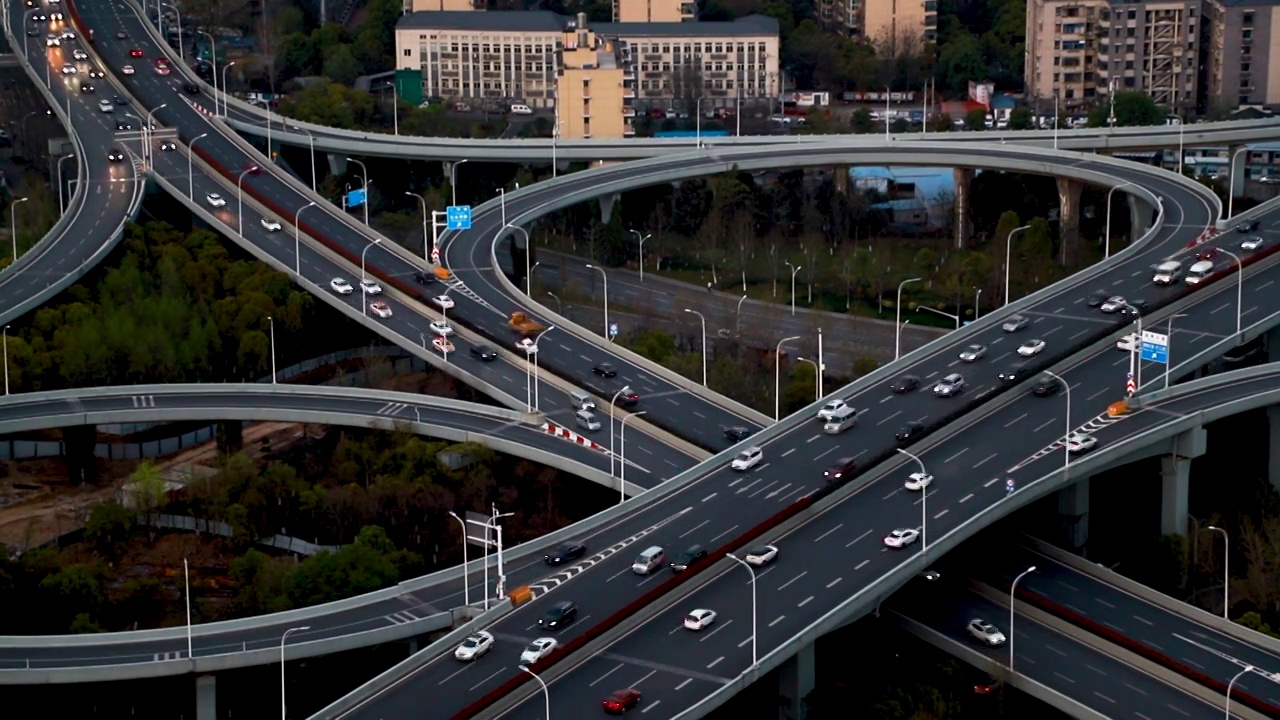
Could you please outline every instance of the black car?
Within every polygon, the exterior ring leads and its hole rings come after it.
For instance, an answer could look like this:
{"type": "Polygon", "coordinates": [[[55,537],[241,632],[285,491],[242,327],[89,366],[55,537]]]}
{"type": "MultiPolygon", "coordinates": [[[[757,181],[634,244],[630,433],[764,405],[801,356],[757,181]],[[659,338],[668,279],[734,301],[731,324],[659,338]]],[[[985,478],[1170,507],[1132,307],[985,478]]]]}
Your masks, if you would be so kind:
{"type": "Polygon", "coordinates": [[[633,407],[639,402],[640,398],[639,394],[632,392],[625,392],[623,393],[617,394],[615,404],[624,407],[633,407]]]}
{"type": "Polygon", "coordinates": [[[1036,397],[1045,397],[1053,395],[1057,393],[1061,390],[1061,385],[1058,380],[1051,378],[1045,378],[1035,385],[1032,392],[1036,397]]]}
{"type": "Polygon", "coordinates": [[[1256,231],[1260,225],[1260,221],[1257,219],[1242,221],[1240,224],[1236,226],[1236,231],[1240,233],[1246,233],[1256,231]]]}
{"type": "Polygon", "coordinates": [[[573,560],[581,558],[586,552],[586,547],[584,544],[575,542],[563,544],[554,549],[550,554],[544,556],[544,562],[549,565],[558,565],[573,560]]]}
{"type": "Polygon", "coordinates": [[[119,106],[123,106],[128,105],[129,101],[121,96],[117,95],[113,97],[113,101],[115,105],[119,106]]]}
{"type": "Polygon", "coordinates": [[[182,88],[185,93],[192,95],[196,95],[200,94],[200,89],[198,85],[190,82],[187,82],[183,84],[182,88]]]}
{"type": "Polygon", "coordinates": [[[121,30],[122,31],[117,31],[116,36],[115,36],[117,40],[126,40],[128,36],[125,31],[121,30]]]}
{"type": "Polygon", "coordinates": [[[742,426],[724,427],[724,436],[730,441],[735,443],[740,442],[751,436],[753,433],[752,429],[742,426]]]}
{"type": "Polygon", "coordinates": [[[617,376],[617,372],[610,362],[599,362],[592,366],[592,372],[597,375],[606,378],[612,378],[617,376]]]}
{"type": "Polygon", "coordinates": [[[905,445],[917,439],[923,434],[924,428],[923,424],[913,421],[907,423],[898,430],[895,434],[895,438],[899,445],[905,445]]]}
{"type": "Polygon", "coordinates": [[[37,27],[29,27],[26,32],[28,37],[37,37],[42,34],[42,30],[37,27]]]}
{"type": "Polygon", "coordinates": [[[470,354],[474,357],[486,362],[495,360],[498,356],[496,351],[491,347],[487,345],[475,345],[470,348],[470,354]]]}
{"type": "Polygon", "coordinates": [[[1141,299],[1128,300],[1126,305],[1121,308],[1119,312],[1122,316],[1137,317],[1145,314],[1148,310],[1148,306],[1147,302],[1141,299]]]}
{"type": "Polygon", "coordinates": [[[1016,363],[1008,369],[999,373],[998,377],[1001,382],[1012,385],[1027,378],[1028,372],[1025,363],[1016,363]]]}
{"type": "Polygon", "coordinates": [[[707,556],[707,551],[702,545],[693,545],[683,552],[679,558],[671,562],[669,566],[673,572],[682,572],[699,560],[707,556]]]}
{"type": "Polygon", "coordinates": [[[854,458],[849,457],[838,460],[834,466],[824,471],[824,479],[829,483],[835,482],[844,478],[854,472],[857,466],[854,458]]]}
{"type": "Polygon", "coordinates": [[[1087,301],[1088,307],[1093,308],[1100,307],[1111,295],[1105,291],[1096,291],[1088,296],[1087,301]]]}
{"type": "Polygon", "coordinates": [[[890,386],[891,391],[899,394],[909,392],[918,389],[922,382],[919,377],[912,375],[905,375],[894,381],[890,386]]]}
{"type": "Polygon", "coordinates": [[[424,285],[430,285],[435,283],[436,279],[433,274],[421,272],[414,272],[414,281],[419,284],[424,285]]]}
{"type": "Polygon", "coordinates": [[[563,601],[552,606],[538,622],[538,626],[547,629],[556,629],[561,628],[574,620],[578,612],[578,609],[575,603],[568,601],[563,601]]]}

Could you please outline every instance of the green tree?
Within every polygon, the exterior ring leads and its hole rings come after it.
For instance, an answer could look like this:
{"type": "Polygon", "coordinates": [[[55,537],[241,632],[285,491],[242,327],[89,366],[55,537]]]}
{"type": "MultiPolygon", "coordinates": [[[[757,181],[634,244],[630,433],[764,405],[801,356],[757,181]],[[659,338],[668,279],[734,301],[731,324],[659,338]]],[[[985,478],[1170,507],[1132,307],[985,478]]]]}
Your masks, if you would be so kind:
{"type": "Polygon", "coordinates": [[[854,359],[852,366],[852,373],[854,378],[859,378],[872,372],[879,367],[878,361],[873,358],[865,356],[860,356],[854,359]]]}
{"type": "MultiPolygon", "coordinates": [[[[130,474],[127,485],[128,491],[134,502],[139,512],[148,517],[154,516],[167,502],[166,481],[156,466],[151,461],[144,461],[130,474]]],[[[150,535],[154,540],[155,532],[153,527],[148,528],[150,535]]]]}
{"type": "Polygon", "coordinates": [[[939,49],[936,77],[944,90],[958,96],[968,92],[968,83],[973,80],[986,78],[988,74],[987,67],[983,57],[982,46],[978,39],[967,32],[963,32],[939,49]]]}
{"type": "Polygon", "coordinates": [[[74,564],[66,566],[47,576],[38,584],[50,617],[55,618],[55,624],[66,628],[78,614],[83,613],[90,617],[95,617],[100,611],[105,599],[98,571],[85,564],[74,564]]]}
{"type": "Polygon", "coordinates": [[[974,131],[981,131],[986,128],[987,112],[982,109],[975,109],[967,112],[965,116],[965,125],[967,130],[974,131]]]}
{"type": "Polygon", "coordinates": [[[627,240],[627,233],[623,226],[621,209],[620,204],[615,203],[612,213],[608,222],[597,226],[595,230],[595,245],[599,249],[601,263],[613,267],[619,267],[626,263],[630,255],[630,250],[627,240]]]}
{"type": "Polygon", "coordinates": [[[1242,626],[1272,637],[1280,637],[1278,634],[1273,631],[1270,625],[1263,621],[1259,613],[1252,611],[1248,611],[1236,619],[1236,622],[1242,626]]]}
{"type": "Polygon", "coordinates": [[[854,134],[867,134],[876,131],[876,122],[873,118],[870,110],[866,108],[860,108],[851,115],[851,129],[854,134]]]}
{"type": "Polygon", "coordinates": [[[627,334],[625,338],[625,345],[642,356],[659,364],[665,364],[675,351],[675,339],[670,333],[655,329],[646,329],[627,334]]]}
{"type": "Polygon", "coordinates": [[[126,542],[136,527],[136,513],[117,502],[107,502],[95,506],[91,509],[85,528],[85,539],[95,545],[98,553],[110,559],[115,559],[123,549],[122,544],[126,542]]]}
{"type": "Polygon", "coordinates": [[[1014,130],[1024,130],[1033,129],[1034,125],[1034,119],[1029,108],[1022,107],[1017,107],[1012,110],[1009,116],[1008,125],[1009,129],[1014,130]]]}
{"type": "MultiPolygon", "coordinates": [[[[1114,100],[1115,126],[1150,126],[1164,124],[1167,114],[1145,93],[1134,91],[1117,91],[1114,100]]],[[[1087,120],[1089,127],[1107,127],[1110,122],[1112,103],[1103,102],[1094,107],[1089,113],[1087,120]]]]}

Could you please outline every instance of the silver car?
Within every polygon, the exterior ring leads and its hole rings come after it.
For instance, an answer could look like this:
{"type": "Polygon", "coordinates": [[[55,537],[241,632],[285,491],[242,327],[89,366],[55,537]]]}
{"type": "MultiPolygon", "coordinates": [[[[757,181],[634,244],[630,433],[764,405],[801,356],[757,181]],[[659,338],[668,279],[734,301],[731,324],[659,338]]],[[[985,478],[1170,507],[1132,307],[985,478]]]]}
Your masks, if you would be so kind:
{"type": "Polygon", "coordinates": [[[1248,251],[1255,251],[1261,248],[1264,243],[1264,238],[1257,236],[1253,236],[1241,243],[1241,249],[1248,251]]]}
{"type": "Polygon", "coordinates": [[[967,631],[972,637],[989,646],[994,647],[1004,645],[1007,639],[1005,635],[994,625],[980,618],[976,618],[971,620],[967,627],[967,631]]]}
{"type": "Polygon", "coordinates": [[[974,362],[982,358],[987,353],[987,346],[979,344],[972,344],[964,349],[959,355],[960,360],[966,362],[974,362]]]}
{"type": "Polygon", "coordinates": [[[933,389],[935,396],[942,397],[950,397],[958,393],[963,389],[965,382],[962,376],[958,373],[953,373],[944,377],[937,383],[933,389]]]}
{"type": "Polygon", "coordinates": [[[1020,315],[1013,315],[1005,321],[1002,326],[1002,331],[1009,333],[1016,332],[1026,327],[1030,324],[1030,320],[1026,316],[1020,315]]]}

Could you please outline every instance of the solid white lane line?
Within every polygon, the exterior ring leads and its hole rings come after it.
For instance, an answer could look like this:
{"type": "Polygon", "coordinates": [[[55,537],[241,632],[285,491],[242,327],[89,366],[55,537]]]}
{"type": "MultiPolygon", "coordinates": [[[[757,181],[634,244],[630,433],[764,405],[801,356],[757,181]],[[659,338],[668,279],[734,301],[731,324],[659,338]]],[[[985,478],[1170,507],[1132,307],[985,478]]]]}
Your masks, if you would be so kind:
{"type": "Polygon", "coordinates": [[[680,535],[678,537],[682,539],[687,536],[695,532],[704,526],[709,523],[709,519],[703,521],[680,535]]]}
{"type": "Polygon", "coordinates": [[[594,681],[589,684],[589,687],[593,687],[605,679],[618,670],[624,667],[624,663],[620,663],[615,667],[608,671],[594,681]]]}
{"type": "Polygon", "coordinates": [[[974,469],[976,469],[987,462],[997,457],[998,453],[993,453],[971,467],[974,469]]]}
{"type": "Polygon", "coordinates": [[[971,493],[959,500],[959,503],[963,503],[974,497],[974,493],[971,493]]]}
{"type": "Polygon", "coordinates": [[[873,531],[867,530],[856,538],[850,542],[845,546],[846,548],[851,546],[867,536],[873,531]]]}
{"type": "Polygon", "coordinates": [[[834,580],[826,585],[826,588],[829,589],[833,587],[842,581],[842,577],[839,577],[834,580]]]}
{"type": "Polygon", "coordinates": [[[777,591],[781,591],[790,585],[799,580],[806,575],[807,575],[807,571],[801,572],[801,573],[777,588],[777,591]]]}
{"type": "Polygon", "coordinates": [[[712,499],[718,495],[718,493],[717,492],[713,492],[702,500],[701,502],[705,503],[706,502],[712,499]]]}
{"type": "Polygon", "coordinates": [[[814,542],[819,542],[828,536],[842,528],[844,524],[840,523],[826,532],[816,538],[815,538],[814,542]]]}
{"type": "Polygon", "coordinates": [[[767,625],[768,627],[772,627],[784,620],[786,616],[785,615],[781,615],[767,625]]]}
{"type": "Polygon", "coordinates": [[[946,463],[950,463],[968,451],[969,447],[966,447],[944,461],[946,463]]]}
{"type": "Polygon", "coordinates": [[[854,569],[859,571],[863,567],[869,563],[869,559],[865,559],[857,565],[854,569]]]}
{"type": "Polygon", "coordinates": [[[814,599],[813,596],[810,596],[798,603],[797,607],[802,607],[804,606],[814,599]]]}

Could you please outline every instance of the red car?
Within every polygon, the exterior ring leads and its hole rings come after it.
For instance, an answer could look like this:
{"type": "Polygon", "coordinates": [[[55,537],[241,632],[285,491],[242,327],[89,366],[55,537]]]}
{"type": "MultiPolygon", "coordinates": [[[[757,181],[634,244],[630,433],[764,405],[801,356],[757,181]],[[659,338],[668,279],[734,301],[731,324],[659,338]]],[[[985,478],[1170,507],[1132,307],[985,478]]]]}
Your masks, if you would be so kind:
{"type": "Polygon", "coordinates": [[[1212,260],[1216,258],[1219,252],[1218,248],[1214,247],[1208,247],[1198,253],[1196,258],[1199,260],[1212,260]]]}
{"type": "Polygon", "coordinates": [[[638,704],[641,698],[641,694],[638,690],[632,689],[624,689],[615,692],[612,696],[604,700],[603,707],[606,713],[615,715],[622,714],[628,710],[635,708],[638,704]]]}
{"type": "Polygon", "coordinates": [[[129,50],[129,56],[132,58],[139,58],[143,57],[143,50],[136,48],[129,50]]]}

